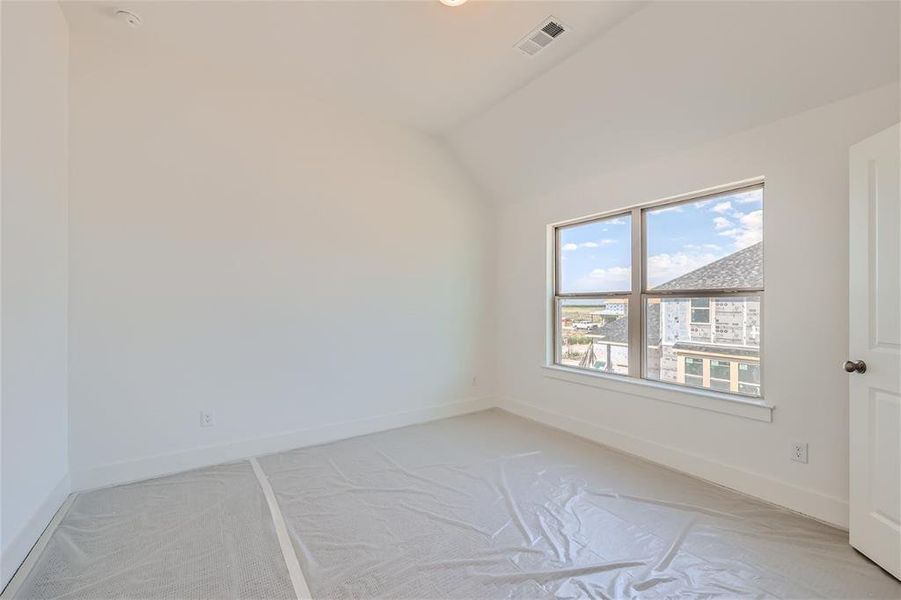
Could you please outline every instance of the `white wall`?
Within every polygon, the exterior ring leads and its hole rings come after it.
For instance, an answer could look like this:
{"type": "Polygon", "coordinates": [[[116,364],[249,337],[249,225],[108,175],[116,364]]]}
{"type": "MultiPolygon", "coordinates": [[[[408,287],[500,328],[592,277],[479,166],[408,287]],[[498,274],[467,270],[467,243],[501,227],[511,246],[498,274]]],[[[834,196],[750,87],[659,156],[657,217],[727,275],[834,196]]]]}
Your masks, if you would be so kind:
{"type": "Polygon", "coordinates": [[[847,375],[840,369],[848,348],[848,299],[847,164],[848,146],[898,121],[898,86],[886,87],[742,133],[627,168],[571,182],[550,194],[522,198],[522,202],[505,204],[499,213],[498,260],[498,305],[504,308],[498,319],[499,389],[510,409],[567,428],[596,439],[840,525],[847,525],[848,471],[848,408],[847,375]],[[599,389],[548,378],[543,368],[546,345],[546,224],[762,175],[766,177],[764,238],[765,244],[764,376],[766,401],[776,405],[772,424],[648,399],[636,393],[599,389]],[[810,464],[791,462],[788,455],[793,441],[809,442],[810,464]]]}
{"type": "Polygon", "coordinates": [[[2,427],[0,494],[1,587],[6,583],[68,492],[66,371],[67,283],[67,212],[68,30],[58,3],[2,2],[2,218],[2,377],[0,419],[2,427]]]}
{"type": "Polygon", "coordinates": [[[492,389],[493,332],[487,322],[492,262],[486,242],[492,216],[445,150],[433,139],[293,95],[233,90],[230,81],[214,80],[173,60],[164,62],[125,41],[112,45],[103,37],[72,35],[71,85],[70,355],[71,459],[75,488],[102,485],[474,408],[492,389]],[[216,426],[200,428],[199,412],[215,410],[216,426]]]}

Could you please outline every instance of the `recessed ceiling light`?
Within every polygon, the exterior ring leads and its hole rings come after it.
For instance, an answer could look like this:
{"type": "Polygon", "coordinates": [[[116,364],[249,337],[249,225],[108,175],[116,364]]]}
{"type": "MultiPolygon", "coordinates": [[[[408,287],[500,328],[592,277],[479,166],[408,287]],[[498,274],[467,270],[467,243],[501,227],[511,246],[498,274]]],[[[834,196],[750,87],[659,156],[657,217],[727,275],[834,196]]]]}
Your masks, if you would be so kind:
{"type": "Polygon", "coordinates": [[[441,3],[448,6],[454,7],[459,6],[465,3],[468,0],[440,0],[441,3]]]}

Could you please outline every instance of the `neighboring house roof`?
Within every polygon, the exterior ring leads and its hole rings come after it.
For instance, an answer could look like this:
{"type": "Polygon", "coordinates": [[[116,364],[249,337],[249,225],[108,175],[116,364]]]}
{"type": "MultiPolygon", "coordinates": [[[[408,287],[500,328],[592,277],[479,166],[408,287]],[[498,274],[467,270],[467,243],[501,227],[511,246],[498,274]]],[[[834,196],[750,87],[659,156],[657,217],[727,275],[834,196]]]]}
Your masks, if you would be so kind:
{"type": "Polygon", "coordinates": [[[673,348],[677,351],[688,353],[703,353],[724,354],[736,357],[748,357],[757,358],[759,355],[759,348],[755,347],[748,347],[729,345],[696,343],[692,342],[680,342],[674,344],[673,348]]]}
{"type": "MultiPolygon", "coordinates": [[[[628,340],[628,319],[624,316],[608,323],[589,334],[594,338],[595,342],[604,343],[627,344],[628,340]]],[[[649,345],[654,346],[660,344],[660,315],[659,304],[655,303],[648,306],[648,317],[649,345]]]]}
{"type": "Polygon", "coordinates": [[[681,290],[763,288],[763,254],[762,241],[758,243],[724,257],[670,281],[653,288],[655,290],[681,290]]]}

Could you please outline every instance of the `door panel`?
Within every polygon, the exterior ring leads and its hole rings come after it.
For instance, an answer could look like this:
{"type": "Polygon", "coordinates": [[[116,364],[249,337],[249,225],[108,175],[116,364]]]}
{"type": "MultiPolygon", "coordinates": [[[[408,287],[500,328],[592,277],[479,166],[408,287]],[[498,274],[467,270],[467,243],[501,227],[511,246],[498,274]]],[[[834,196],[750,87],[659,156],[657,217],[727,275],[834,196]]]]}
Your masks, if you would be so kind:
{"type": "Polygon", "coordinates": [[[866,371],[849,373],[850,459],[850,540],[852,545],[897,577],[901,578],[901,243],[901,202],[899,198],[901,128],[897,125],[852,147],[850,152],[849,251],[849,360],[866,362],[866,371]]]}
{"type": "Polygon", "coordinates": [[[901,250],[899,239],[899,195],[898,166],[889,164],[880,157],[870,157],[868,179],[871,187],[868,191],[869,202],[869,228],[872,238],[870,242],[870,257],[873,278],[870,286],[871,300],[870,326],[872,347],[886,349],[895,357],[901,343],[901,292],[899,272],[899,257],[901,250]]]}
{"type": "Polygon", "coordinates": [[[879,390],[871,390],[870,421],[869,435],[872,442],[872,463],[870,485],[872,492],[871,509],[873,513],[880,516],[897,531],[901,525],[901,486],[890,485],[891,481],[880,477],[879,474],[892,473],[901,473],[901,455],[898,451],[897,444],[901,436],[901,395],[879,390]]]}

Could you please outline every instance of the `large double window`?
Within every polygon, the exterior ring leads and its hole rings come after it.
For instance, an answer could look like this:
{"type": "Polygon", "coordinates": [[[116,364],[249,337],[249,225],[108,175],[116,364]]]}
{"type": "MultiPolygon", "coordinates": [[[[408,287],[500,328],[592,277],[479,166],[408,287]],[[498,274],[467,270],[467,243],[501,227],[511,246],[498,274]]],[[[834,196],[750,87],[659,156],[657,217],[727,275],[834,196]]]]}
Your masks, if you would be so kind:
{"type": "Polygon", "coordinates": [[[554,362],[559,366],[651,380],[755,398],[762,397],[760,360],[763,283],[763,183],[758,183],[647,205],[554,226],[553,299],[554,362]]]}

